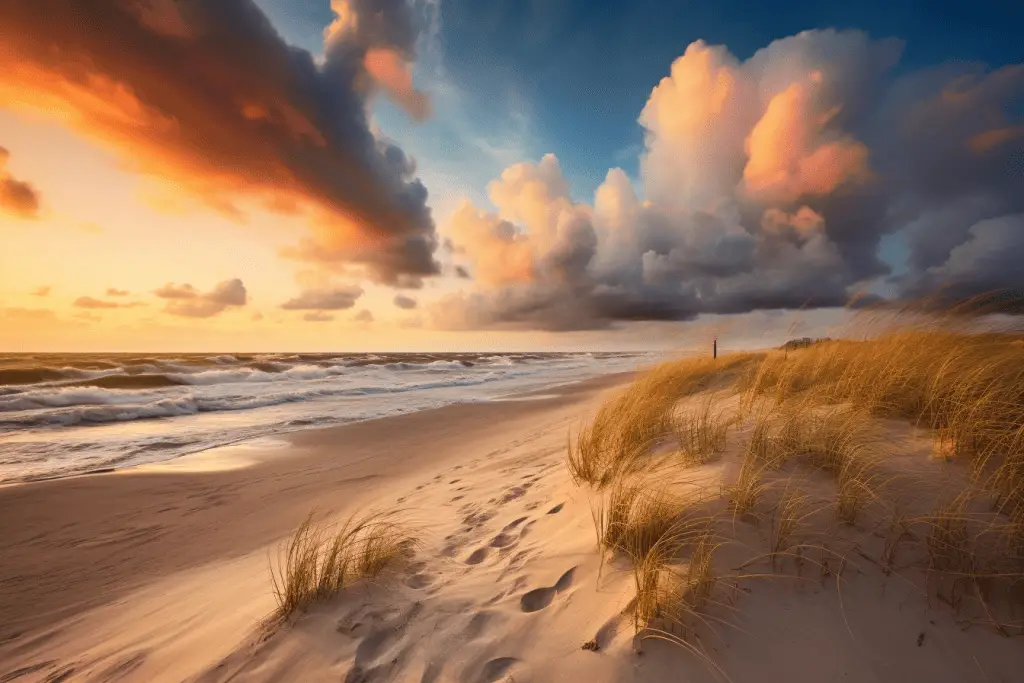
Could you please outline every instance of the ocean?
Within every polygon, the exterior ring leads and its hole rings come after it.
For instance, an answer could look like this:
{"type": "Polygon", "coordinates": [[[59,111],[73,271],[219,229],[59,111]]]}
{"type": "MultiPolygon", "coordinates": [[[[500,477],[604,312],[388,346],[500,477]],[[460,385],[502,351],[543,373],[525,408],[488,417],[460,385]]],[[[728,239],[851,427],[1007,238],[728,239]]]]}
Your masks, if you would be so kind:
{"type": "Polygon", "coordinates": [[[300,354],[0,354],[0,483],[13,483],[165,461],[210,448],[291,431],[347,423],[459,403],[500,400],[515,394],[578,381],[598,375],[629,370],[651,362],[653,354],[621,353],[337,353],[300,354]]]}

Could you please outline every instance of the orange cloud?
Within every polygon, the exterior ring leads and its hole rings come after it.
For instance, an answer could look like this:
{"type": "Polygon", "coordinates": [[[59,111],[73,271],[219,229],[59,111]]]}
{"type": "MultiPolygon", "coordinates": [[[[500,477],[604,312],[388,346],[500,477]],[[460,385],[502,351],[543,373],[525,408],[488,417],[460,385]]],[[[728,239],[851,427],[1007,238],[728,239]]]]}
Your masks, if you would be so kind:
{"type": "Polygon", "coordinates": [[[142,307],[148,305],[143,302],[136,301],[123,303],[98,299],[90,296],[80,296],[73,302],[73,306],[80,308],[91,309],[106,309],[133,308],[142,307]]]}
{"type": "Polygon", "coordinates": [[[1024,126],[1009,126],[988,130],[974,135],[968,140],[968,144],[972,151],[978,154],[984,154],[992,150],[1005,144],[1024,137],[1024,126]]]}
{"type": "Polygon", "coordinates": [[[363,61],[367,71],[377,84],[385,90],[396,103],[403,107],[408,114],[417,120],[422,121],[430,115],[431,109],[429,95],[415,88],[413,84],[410,65],[396,51],[386,48],[376,48],[367,51],[363,61]]]}
{"type": "MultiPolygon", "coordinates": [[[[796,82],[770,100],[763,116],[754,127],[746,141],[748,160],[743,172],[744,185],[750,194],[764,199],[791,202],[808,195],[827,195],[846,183],[863,182],[870,177],[867,147],[858,141],[846,138],[826,142],[821,140],[824,127],[835,114],[835,110],[818,116],[814,111],[810,89],[805,83],[796,82]]],[[[809,80],[814,84],[821,82],[821,75],[814,72],[809,80]]]]}
{"type": "Polygon", "coordinates": [[[479,210],[468,201],[464,201],[452,216],[447,230],[459,252],[465,255],[474,264],[474,279],[483,285],[496,286],[531,282],[535,276],[533,247],[526,236],[519,234],[514,225],[493,214],[489,214],[479,210]]]}
{"type": "MultiPolygon", "coordinates": [[[[333,246],[331,253],[303,252],[322,261],[342,260],[358,263],[383,282],[403,275],[424,276],[436,273],[434,229],[422,184],[411,178],[412,166],[399,149],[376,139],[369,128],[359,79],[365,77],[364,57],[373,49],[390,50],[407,65],[417,36],[406,3],[391,3],[385,8],[348,6],[354,26],[327,45],[322,65],[284,42],[252,1],[193,0],[180,4],[167,0],[145,3],[121,0],[82,4],[59,0],[0,2],[4,67],[0,71],[0,106],[33,111],[62,122],[113,150],[131,168],[159,179],[223,212],[241,216],[240,202],[255,201],[275,207],[304,208],[318,217],[316,230],[322,241],[333,246]]],[[[371,59],[397,93],[404,85],[389,59],[371,59]]],[[[30,214],[36,209],[20,185],[20,212],[30,214]]]]}
{"type": "Polygon", "coordinates": [[[4,169],[10,156],[8,149],[0,146],[0,211],[24,219],[37,218],[40,204],[38,191],[30,184],[17,179],[4,169]]]}

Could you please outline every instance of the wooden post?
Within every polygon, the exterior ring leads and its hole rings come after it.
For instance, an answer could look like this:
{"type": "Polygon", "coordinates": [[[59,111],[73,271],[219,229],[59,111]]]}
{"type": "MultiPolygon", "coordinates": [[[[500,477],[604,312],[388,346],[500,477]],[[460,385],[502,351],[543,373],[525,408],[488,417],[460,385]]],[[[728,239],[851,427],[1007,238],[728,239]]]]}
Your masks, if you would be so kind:
{"type": "Polygon", "coordinates": [[[715,338],[713,342],[713,359],[717,359],[717,338],[715,338]]]}

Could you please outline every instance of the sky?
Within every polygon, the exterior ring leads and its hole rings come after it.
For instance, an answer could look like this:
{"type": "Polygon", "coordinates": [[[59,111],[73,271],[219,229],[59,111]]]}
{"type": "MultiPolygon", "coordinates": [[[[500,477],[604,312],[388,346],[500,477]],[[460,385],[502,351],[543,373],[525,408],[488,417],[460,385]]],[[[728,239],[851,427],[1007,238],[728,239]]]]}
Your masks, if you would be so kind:
{"type": "Polygon", "coordinates": [[[0,302],[0,351],[460,350],[673,348],[720,335],[738,346],[791,335],[835,333],[850,302],[898,302],[927,296],[951,302],[994,290],[1024,290],[1024,18],[1024,5],[1009,1],[816,3],[494,0],[9,0],[0,7],[0,302]]]}

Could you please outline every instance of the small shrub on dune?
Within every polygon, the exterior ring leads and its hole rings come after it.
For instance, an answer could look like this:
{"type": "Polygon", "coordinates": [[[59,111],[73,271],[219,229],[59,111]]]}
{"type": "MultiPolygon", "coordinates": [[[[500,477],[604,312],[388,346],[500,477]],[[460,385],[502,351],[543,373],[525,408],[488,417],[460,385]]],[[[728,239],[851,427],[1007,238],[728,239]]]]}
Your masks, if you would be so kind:
{"type": "Polygon", "coordinates": [[[336,595],[349,585],[361,579],[374,578],[403,557],[415,542],[409,533],[383,515],[377,514],[350,517],[339,525],[332,525],[317,521],[312,511],[296,529],[291,538],[280,550],[276,565],[271,564],[271,577],[273,590],[278,606],[276,615],[282,619],[304,609],[316,601],[328,599],[336,595]]]}

